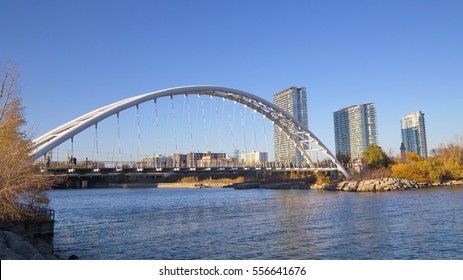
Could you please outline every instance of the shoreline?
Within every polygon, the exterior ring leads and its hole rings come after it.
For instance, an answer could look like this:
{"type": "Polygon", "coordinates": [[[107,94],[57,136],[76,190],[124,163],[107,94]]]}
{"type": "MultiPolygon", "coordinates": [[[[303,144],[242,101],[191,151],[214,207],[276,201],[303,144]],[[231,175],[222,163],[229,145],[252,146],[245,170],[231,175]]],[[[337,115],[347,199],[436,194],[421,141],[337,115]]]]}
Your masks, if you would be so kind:
{"type": "Polygon", "coordinates": [[[402,190],[420,189],[433,187],[450,186],[463,185],[463,181],[459,180],[453,180],[438,182],[417,182],[413,180],[406,179],[388,178],[384,178],[380,179],[375,179],[356,181],[343,181],[338,183],[334,183],[322,185],[315,184],[308,187],[310,188],[308,189],[315,190],[343,191],[348,192],[384,192],[402,190]]]}
{"type": "Polygon", "coordinates": [[[385,178],[379,179],[357,180],[349,181],[345,181],[323,184],[310,183],[306,181],[257,181],[234,183],[215,181],[180,182],[162,183],[136,183],[114,184],[103,185],[89,188],[89,189],[120,188],[131,188],[135,189],[140,188],[177,189],[192,189],[215,188],[231,188],[239,190],[248,189],[296,189],[319,190],[337,191],[358,192],[383,192],[399,190],[418,189],[434,187],[448,186],[463,185],[463,180],[450,180],[438,182],[418,182],[407,179],[385,178]]]}
{"type": "Polygon", "coordinates": [[[386,178],[380,179],[373,179],[357,181],[344,181],[320,185],[318,184],[310,184],[306,182],[298,181],[300,182],[249,182],[233,184],[227,187],[241,190],[244,189],[297,189],[320,190],[334,191],[357,192],[384,192],[400,190],[420,189],[434,187],[463,185],[463,180],[455,180],[443,181],[438,183],[424,182],[418,182],[406,179],[386,178]]]}

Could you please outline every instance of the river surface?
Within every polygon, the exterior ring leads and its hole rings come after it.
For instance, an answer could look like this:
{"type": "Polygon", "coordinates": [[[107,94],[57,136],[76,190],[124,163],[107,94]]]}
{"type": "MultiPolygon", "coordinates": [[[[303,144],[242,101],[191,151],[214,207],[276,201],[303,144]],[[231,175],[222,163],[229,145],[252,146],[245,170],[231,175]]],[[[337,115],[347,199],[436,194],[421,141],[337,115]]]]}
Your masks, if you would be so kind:
{"type": "Polygon", "coordinates": [[[63,257],[75,255],[82,259],[309,259],[463,259],[463,186],[453,186],[427,189],[381,193],[358,193],[300,190],[265,190],[203,189],[102,189],[56,190],[48,192],[51,207],[55,209],[55,232],[54,239],[55,253],[63,257]]]}

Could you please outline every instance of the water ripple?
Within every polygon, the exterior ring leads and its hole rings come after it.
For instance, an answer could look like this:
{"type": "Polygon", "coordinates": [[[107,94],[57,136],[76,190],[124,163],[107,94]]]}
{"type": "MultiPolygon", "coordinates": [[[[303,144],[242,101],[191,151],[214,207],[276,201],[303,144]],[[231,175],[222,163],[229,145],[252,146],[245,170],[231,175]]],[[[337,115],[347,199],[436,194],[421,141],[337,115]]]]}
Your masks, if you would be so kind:
{"type": "Polygon", "coordinates": [[[251,190],[207,189],[113,189],[57,190],[49,192],[52,207],[56,210],[56,218],[54,244],[57,254],[64,256],[74,254],[83,259],[459,259],[463,258],[463,187],[446,187],[415,191],[367,194],[300,190],[251,190]]]}

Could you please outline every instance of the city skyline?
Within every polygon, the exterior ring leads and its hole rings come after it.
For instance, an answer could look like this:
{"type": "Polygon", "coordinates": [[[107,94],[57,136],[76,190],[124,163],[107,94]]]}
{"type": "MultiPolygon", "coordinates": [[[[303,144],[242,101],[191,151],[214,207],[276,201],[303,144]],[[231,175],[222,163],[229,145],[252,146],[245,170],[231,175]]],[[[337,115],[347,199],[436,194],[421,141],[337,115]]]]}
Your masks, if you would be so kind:
{"type": "Polygon", "coordinates": [[[463,129],[459,124],[459,103],[463,90],[463,41],[462,20],[463,4],[459,1],[389,1],[385,3],[367,3],[358,1],[321,3],[302,1],[283,3],[271,1],[262,3],[241,1],[215,3],[176,1],[165,3],[139,2],[135,4],[122,1],[111,5],[97,2],[61,3],[49,1],[4,1],[0,5],[5,14],[0,20],[6,38],[0,46],[0,61],[10,61],[20,64],[21,82],[21,94],[27,122],[26,130],[36,137],[74,118],[104,105],[139,94],[176,86],[195,84],[214,84],[241,89],[271,101],[274,92],[292,85],[304,86],[310,93],[310,130],[327,145],[331,151],[335,151],[332,112],[352,104],[374,103],[377,111],[378,143],[387,152],[399,153],[401,134],[397,128],[400,118],[410,112],[420,110],[426,113],[428,151],[453,140],[455,136],[463,134],[463,129]],[[292,14],[293,21],[277,20],[282,14],[292,14]],[[444,123],[456,128],[449,131],[444,123]],[[192,13],[196,15],[193,21],[189,20],[192,13]]]}

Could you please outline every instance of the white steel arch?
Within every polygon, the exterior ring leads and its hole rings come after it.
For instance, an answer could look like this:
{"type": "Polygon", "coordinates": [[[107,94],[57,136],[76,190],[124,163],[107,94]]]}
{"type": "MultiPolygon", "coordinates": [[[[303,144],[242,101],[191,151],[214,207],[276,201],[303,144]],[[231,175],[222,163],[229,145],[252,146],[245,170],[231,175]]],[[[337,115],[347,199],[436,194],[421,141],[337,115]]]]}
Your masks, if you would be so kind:
{"type": "Polygon", "coordinates": [[[315,168],[314,164],[309,154],[312,151],[320,151],[336,164],[336,169],[341,172],[348,178],[350,177],[346,170],[322,142],[308,129],[304,128],[302,124],[286,112],[277,106],[257,96],[240,90],[223,87],[206,85],[204,86],[188,86],[171,88],[131,97],[100,108],[86,114],[60,126],[41,136],[33,140],[31,156],[35,160],[41,157],[50,151],[79,133],[103,120],[124,110],[138,105],[147,101],[154,100],[161,97],[178,95],[199,94],[221,97],[238,102],[251,108],[263,115],[282,130],[302,154],[309,164],[310,168],[315,168]]]}

